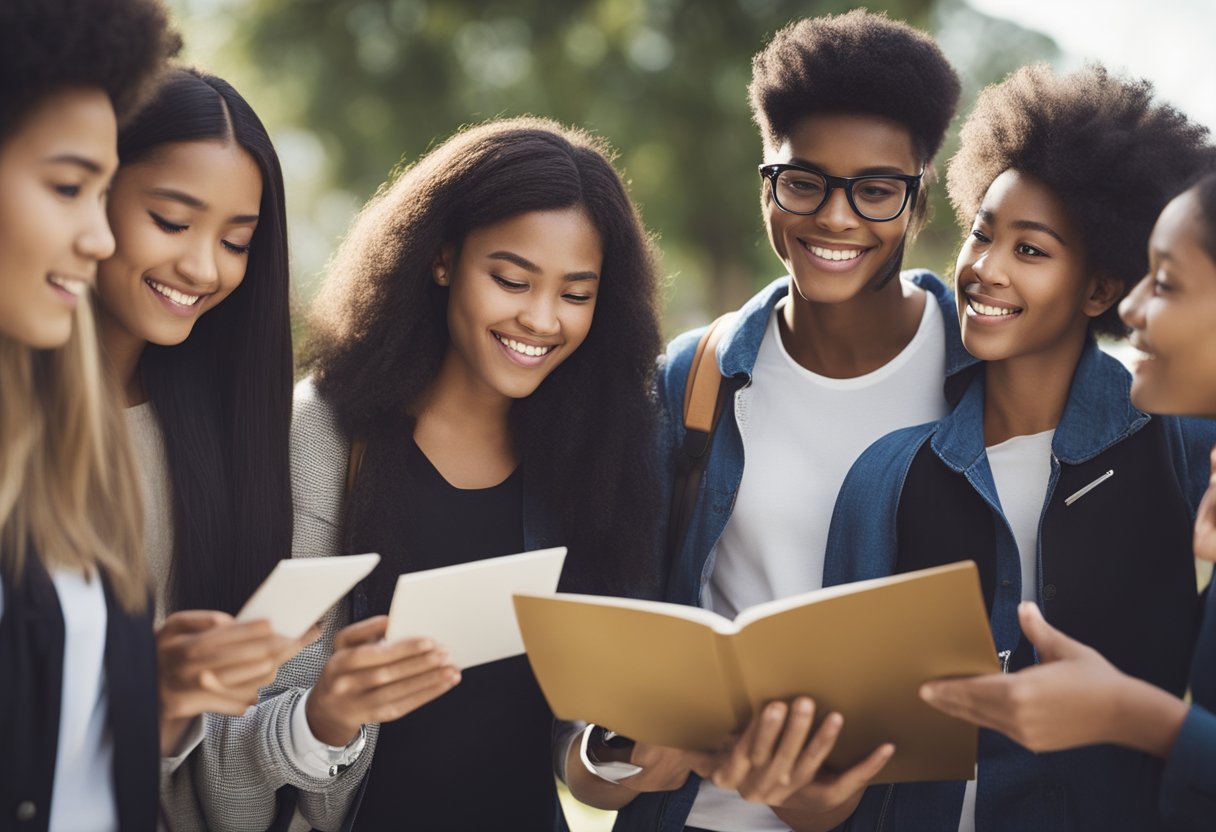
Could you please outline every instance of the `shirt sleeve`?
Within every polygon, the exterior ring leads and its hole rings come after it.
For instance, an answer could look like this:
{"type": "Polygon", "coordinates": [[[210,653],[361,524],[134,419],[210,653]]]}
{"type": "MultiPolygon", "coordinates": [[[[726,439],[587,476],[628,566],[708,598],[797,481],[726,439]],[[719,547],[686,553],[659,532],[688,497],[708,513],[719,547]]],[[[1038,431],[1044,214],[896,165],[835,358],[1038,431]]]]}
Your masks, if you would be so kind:
{"type": "Polygon", "coordinates": [[[1160,803],[1161,815],[1170,829],[1202,831],[1211,830],[1216,824],[1216,714],[1194,704],[1184,721],[1178,738],[1167,760],[1162,780],[1160,803]]]}

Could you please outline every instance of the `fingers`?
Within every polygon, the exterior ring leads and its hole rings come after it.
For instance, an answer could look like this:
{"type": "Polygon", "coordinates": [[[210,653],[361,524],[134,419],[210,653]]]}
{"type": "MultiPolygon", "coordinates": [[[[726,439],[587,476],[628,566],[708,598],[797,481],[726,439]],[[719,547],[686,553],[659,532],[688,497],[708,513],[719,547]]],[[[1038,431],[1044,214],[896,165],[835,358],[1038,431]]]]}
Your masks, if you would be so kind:
{"type": "Polygon", "coordinates": [[[844,720],[840,713],[831,713],[824,720],[812,739],[799,756],[791,774],[785,785],[799,786],[813,780],[834,747],[842,729],[844,720]]]}
{"type": "Polygon", "coordinates": [[[210,610],[181,610],[168,616],[156,631],[159,638],[162,634],[168,636],[182,634],[203,632],[217,626],[234,621],[232,617],[222,612],[210,610]]]}
{"type": "Polygon", "coordinates": [[[920,696],[925,702],[950,716],[956,717],[983,727],[1000,730],[1003,723],[1003,715],[1008,710],[1009,687],[1017,681],[1018,674],[992,674],[968,679],[939,680],[921,685],[920,696]]]}
{"type": "Polygon", "coordinates": [[[388,617],[384,615],[369,618],[347,626],[336,634],[334,647],[335,651],[366,643],[378,641],[383,638],[387,630],[388,617]]]}
{"type": "Polygon", "coordinates": [[[832,787],[834,802],[840,802],[864,788],[877,776],[894,755],[896,747],[888,742],[876,749],[865,759],[840,775],[832,787]]]}
{"type": "Polygon", "coordinates": [[[1019,621],[1023,633],[1037,649],[1041,659],[1045,661],[1054,661],[1077,653],[1078,643],[1069,638],[1046,622],[1039,607],[1031,602],[1021,602],[1018,608],[1019,621]]]}
{"type": "Polygon", "coordinates": [[[332,689],[335,695],[360,695],[365,692],[388,686],[444,668],[450,660],[448,652],[442,649],[433,649],[427,652],[387,661],[378,665],[348,667],[333,682],[332,689]]]}
{"type": "MultiPolygon", "coordinates": [[[[792,777],[792,770],[805,749],[809,748],[807,743],[814,717],[814,702],[806,697],[798,697],[791,705],[779,743],[768,764],[768,771],[760,783],[761,789],[765,791],[773,786],[789,787],[792,777]]],[[[753,754],[753,761],[761,755],[753,754]]],[[[823,733],[822,728],[815,737],[823,733]]]]}
{"type": "Polygon", "coordinates": [[[454,687],[460,680],[459,670],[449,667],[442,667],[376,688],[361,695],[360,707],[368,716],[360,722],[391,722],[404,716],[454,687]]]}

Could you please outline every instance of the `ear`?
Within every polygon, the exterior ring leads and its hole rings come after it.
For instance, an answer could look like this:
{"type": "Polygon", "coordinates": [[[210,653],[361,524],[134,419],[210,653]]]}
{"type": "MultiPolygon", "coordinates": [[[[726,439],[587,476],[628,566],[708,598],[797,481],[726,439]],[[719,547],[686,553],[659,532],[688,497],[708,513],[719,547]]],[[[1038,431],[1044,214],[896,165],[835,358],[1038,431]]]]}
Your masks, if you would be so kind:
{"type": "Polygon", "coordinates": [[[454,246],[445,243],[441,248],[433,263],[433,278],[436,284],[445,287],[449,285],[454,270],[455,252],[454,246]]]}
{"type": "Polygon", "coordinates": [[[1119,301],[1124,292],[1124,282],[1105,273],[1101,273],[1091,279],[1088,294],[1082,306],[1083,313],[1090,318],[1095,318],[1099,317],[1119,301]]]}

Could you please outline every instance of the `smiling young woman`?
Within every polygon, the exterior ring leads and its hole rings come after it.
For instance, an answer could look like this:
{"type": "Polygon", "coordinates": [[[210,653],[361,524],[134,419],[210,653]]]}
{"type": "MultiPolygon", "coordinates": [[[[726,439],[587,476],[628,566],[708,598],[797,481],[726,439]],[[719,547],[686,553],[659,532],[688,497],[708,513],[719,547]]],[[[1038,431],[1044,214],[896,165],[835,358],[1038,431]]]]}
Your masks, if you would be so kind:
{"type": "Polygon", "coordinates": [[[89,294],[98,260],[111,254],[115,245],[104,212],[105,195],[117,164],[117,120],[126,116],[180,44],[163,7],[153,0],[11,0],[0,5],[0,680],[0,827],[7,829],[154,830],[156,822],[156,664],[142,554],[138,485],[119,410],[102,371],[89,294]]]}
{"type": "MultiPolygon", "coordinates": [[[[332,264],[313,310],[312,377],[298,386],[292,436],[297,556],[377,550],[383,561],[339,613],[366,642],[381,637],[397,574],[554,545],[570,548],[560,586],[565,590],[630,595],[653,594],[659,582],[653,554],[660,509],[653,463],[656,419],[649,392],[659,341],[652,247],[602,142],[543,120],[519,119],[485,124],[454,135],[383,188],[357,218],[332,264]],[[366,447],[347,491],[353,441],[366,447]]],[[[553,718],[523,656],[457,672],[441,648],[403,642],[362,648],[401,652],[346,705],[335,698],[327,667],[309,696],[306,716],[317,737],[337,745],[364,731],[368,740],[358,764],[368,767],[365,791],[351,812],[355,829],[380,829],[403,823],[426,829],[552,829],[559,822],[550,743],[553,718]]]]}
{"type": "MultiPolygon", "coordinates": [[[[1024,68],[984,92],[962,129],[960,150],[949,164],[947,187],[966,235],[956,262],[957,308],[964,347],[981,360],[954,411],[936,423],[888,434],[863,453],[845,481],[833,520],[826,570],[834,583],[935,566],[965,555],[976,560],[996,645],[1010,670],[1030,669],[1042,659],[1022,630],[1019,603],[1034,600],[1055,627],[1098,648],[1124,672],[1180,695],[1184,689],[1199,616],[1189,528],[1206,481],[1205,464],[1216,426],[1196,420],[1147,415],[1124,367],[1097,347],[1095,334],[1122,335],[1115,305],[1148,266],[1144,251],[1154,219],[1168,198],[1214,158],[1204,130],[1153,98],[1149,84],[1112,77],[1097,66],[1064,77],[1037,65],[1024,68]]],[[[992,731],[981,731],[976,780],[873,789],[854,819],[864,825],[881,814],[891,829],[972,829],[1004,824],[1019,828],[1155,829],[1159,765],[1145,755],[1107,746],[1038,755],[992,731]]]]}

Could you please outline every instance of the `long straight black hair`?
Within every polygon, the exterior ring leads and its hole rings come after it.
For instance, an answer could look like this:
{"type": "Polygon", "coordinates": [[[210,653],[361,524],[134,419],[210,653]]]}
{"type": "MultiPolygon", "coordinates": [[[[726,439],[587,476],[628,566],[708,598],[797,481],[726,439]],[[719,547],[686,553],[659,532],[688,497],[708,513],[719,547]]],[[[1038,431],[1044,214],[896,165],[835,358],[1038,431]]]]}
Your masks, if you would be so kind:
{"type": "Polygon", "coordinates": [[[279,161],[266,129],[246,101],[224,80],[192,69],[174,69],[119,135],[120,165],[135,164],[163,145],[204,140],[235,142],[257,163],[263,181],[258,225],[252,239],[244,281],[219,305],[200,317],[186,341],[176,346],[146,345],[137,371],[161,424],[172,490],[174,542],[170,587],[172,609],[202,608],[236,612],[277,561],[291,554],[291,501],[288,451],[292,380],[288,253],[283,181],[279,161]]]}

